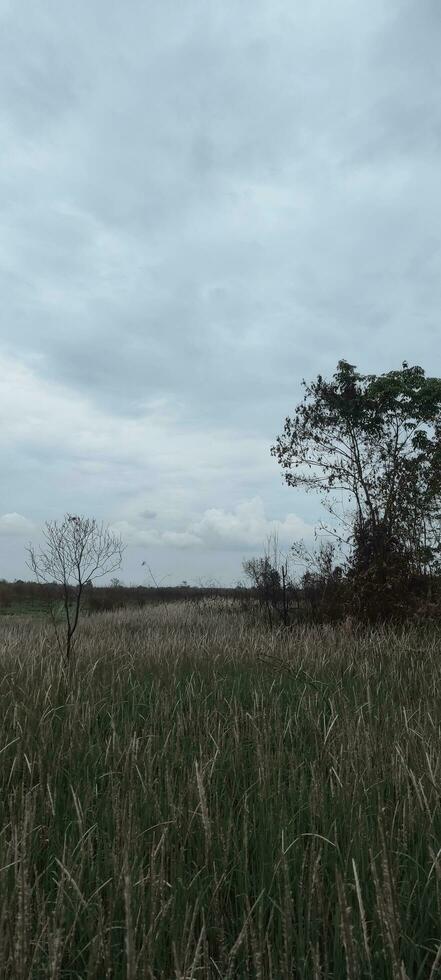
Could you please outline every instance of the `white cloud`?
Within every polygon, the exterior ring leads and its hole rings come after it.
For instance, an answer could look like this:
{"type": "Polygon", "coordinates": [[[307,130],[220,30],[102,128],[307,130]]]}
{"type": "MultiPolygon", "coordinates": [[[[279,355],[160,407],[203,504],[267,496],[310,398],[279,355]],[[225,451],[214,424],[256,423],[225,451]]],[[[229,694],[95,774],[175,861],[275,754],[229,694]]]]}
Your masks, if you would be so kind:
{"type": "Polygon", "coordinates": [[[15,512],[7,513],[0,516],[0,535],[12,535],[17,536],[26,535],[34,530],[34,524],[24,516],[15,512]]]}
{"type": "Polygon", "coordinates": [[[312,528],[291,512],[283,520],[266,518],[263,500],[257,496],[251,499],[243,501],[232,511],[214,508],[206,510],[201,520],[193,524],[191,529],[204,543],[206,547],[215,548],[223,547],[236,549],[264,547],[268,537],[276,531],[281,545],[287,544],[298,538],[311,536],[312,528]]]}
{"type": "Polygon", "coordinates": [[[301,538],[310,539],[313,534],[313,527],[291,512],[283,519],[270,519],[266,516],[263,500],[257,496],[241,502],[232,510],[214,508],[206,509],[201,518],[190,523],[182,529],[170,530],[146,528],[141,518],[130,521],[121,521],[113,524],[114,530],[121,534],[127,543],[139,546],[172,546],[184,549],[232,550],[238,551],[264,548],[269,537],[276,533],[281,547],[288,547],[296,540],[301,538]]]}

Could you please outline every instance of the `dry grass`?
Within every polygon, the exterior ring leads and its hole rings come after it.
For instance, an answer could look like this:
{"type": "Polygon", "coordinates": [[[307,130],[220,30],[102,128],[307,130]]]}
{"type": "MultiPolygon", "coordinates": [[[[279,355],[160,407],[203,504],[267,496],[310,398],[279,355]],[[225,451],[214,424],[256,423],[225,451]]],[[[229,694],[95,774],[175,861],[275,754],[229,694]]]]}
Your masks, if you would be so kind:
{"type": "Polygon", "coordinates": [[[295,630],[288,637],[269,635],[257,619],[251,625],[234,607],[212,603],[200,608],[182,604],[89,617],[81,627],[74,666],[69,676],[60,665],[49,628],[33,622],[0,622],[0,780],[0,976],[7,978],[110,978],[182,980],[252,977],[261,980],[365,978],[398,980],[441,977],[441,837],[440,796],[441,649],[437,635],[375,631],[360,639],[332,628],[295,630]]]}

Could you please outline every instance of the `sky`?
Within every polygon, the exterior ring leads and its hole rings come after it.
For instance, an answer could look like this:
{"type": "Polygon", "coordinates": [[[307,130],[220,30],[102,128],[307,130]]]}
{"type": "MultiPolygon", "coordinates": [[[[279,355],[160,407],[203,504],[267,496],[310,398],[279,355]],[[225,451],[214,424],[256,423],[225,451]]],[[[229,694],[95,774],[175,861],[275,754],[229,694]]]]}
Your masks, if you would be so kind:
{"type": "Polygon", "coordinates": [[[25,546],[39,541],[43,524],[70,512],[95,517],[120,532],[127,546],[120,576],[126,584],[148,584],[147,563],[157,581],[232,584],[243,578],[242,560],[262,553],[268,536],[277,530],[282,550],[300,538],[311,541],[322,512],[318,500],[286,486],[270,449],[302,395],[301,380],[334,373],[339,358],[356,364],[361,372],[379,373],[400,367],[403,360],[441,376],[440,308],[441,304],[441,5],[433,0],[201,0],[38,0],[0,0],[0,389],[2,465],[0,479],[0,578],[30,578],[25,546]]]}

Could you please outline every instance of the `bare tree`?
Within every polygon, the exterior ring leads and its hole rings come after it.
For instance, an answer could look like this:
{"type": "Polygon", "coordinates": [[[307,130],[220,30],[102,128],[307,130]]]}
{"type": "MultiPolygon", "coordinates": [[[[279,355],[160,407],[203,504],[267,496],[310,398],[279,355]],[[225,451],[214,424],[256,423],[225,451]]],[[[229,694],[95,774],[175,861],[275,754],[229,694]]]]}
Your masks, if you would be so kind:
{"type": "Polygon", "coordinates": [[[81,602],[85,588],[95,580],[109,574],[120,567],[124,548],[120,537],[113,534],[109,528],[97,523],[95,519],[66,514],[62,522],[46,522],[43,534],[44,545],[38,551],[30,544],[27,550],[29,557],[28,565],[39,582],[56,583],[62,587],[64,611],[66,626],[64,645],[62,644],[54,615],[52,617],[59,647],[68,662],[71,654],[73,638],[78,625],[81,602]]]}
{"type": "Polygon", "coordinates": [[[270,629],[273,625],[274,614],[281,620],[284,626],[288,626],[290,617],[290,606],[295,594],[295,589],[290,577],[287,556],[282,556],[280,551],[277,533],[275,532],[268,537],[264,557],[249,559],[242,563],[242,568],[246,575],[252,582],[257,594],[261,607],[265,609],[270,629]]]}

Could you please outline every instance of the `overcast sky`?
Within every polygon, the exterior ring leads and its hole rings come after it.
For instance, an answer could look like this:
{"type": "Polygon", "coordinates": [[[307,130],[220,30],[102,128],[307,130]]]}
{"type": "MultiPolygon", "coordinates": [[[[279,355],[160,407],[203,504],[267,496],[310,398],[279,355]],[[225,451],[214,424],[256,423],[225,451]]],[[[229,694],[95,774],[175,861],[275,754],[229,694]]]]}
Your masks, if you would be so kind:
{"type": "Polygon", "coordinates": [[[440,308],[441,290],[441,7],[438,0],[201,0],[0,0],[0,396],[1,402],[0,577],[27,577],[25,545],[38,539],[42,523],[71,512],[95,516],[118,528],[128,544],[121,576],[125,582],[146,582],[144,559],[165,583],[216,580],[226,585],[240,578],[242,558],[261,553],[268,534],[277,527],[282,546],[311,533],[321,514],[318,502],[283,485],[281,471],[268,450],[301,396],[300,379],[332,374],[340,357],[371,373],[392,370],[405,359],[441,376],[440,308]]]}

